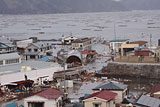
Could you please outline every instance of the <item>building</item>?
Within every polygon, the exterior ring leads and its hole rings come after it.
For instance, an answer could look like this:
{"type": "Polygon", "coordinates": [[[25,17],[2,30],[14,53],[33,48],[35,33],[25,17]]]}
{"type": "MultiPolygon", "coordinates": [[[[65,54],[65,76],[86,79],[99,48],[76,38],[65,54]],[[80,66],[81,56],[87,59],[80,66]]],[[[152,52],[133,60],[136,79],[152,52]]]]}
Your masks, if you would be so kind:
{"type": "Polygon", "coordinates": [[[72,102],[76,101],[76,102],[78,101],[81,102],[79,101],[81,97],[82,99],[87,98],[84,96],[89,95],[90,95],[94,93],[95,92],[91,89],[93,89],[97,86],[103,82],[83,82],[82,85],[78,91],[78,92],[73,93],[68,95],[68,97],[71,101],[72,102]]]}
{"type": "MultiPolygon", "coordinates": [[[[137,48],[142,49],[146,49],[147,43],[149,42],[143,41],[133,41],[135,42],[131,42],[126,44],[122,44],[121,47],[121,56],[130,56],[130,53],[133,52],[134,53],[136,47],[137,48]]],[[[133,54],[133,55],[134,55],[135,54],[133,54]]]]}
{"type": "Polygon", "coordinates": [[[24,103],[24,107],[61,107],[61,105],[63,94],[61,91],[55,89],[49,88],[50,89],[46,89],[42,91],[41,91],[29,96],[30,97],[27,97],[23,99],[24,103]]]}
{"type": "Polygon", "coordinates": [[[8,65],[21,63],[21,57],[17,54],[19,53],[7,53],[5,54],[0,54],[0,66],[3,66],[8,65]]]}
{"type": "Polygon", "coordinates": [[[79,38],[71,36],[70,36],[68,37],[62,38],[62,44],[67,45],[71,45],[71,43],[75,40],[79,38]]]}
{"type": "Polygon", "coordinates": [[[135,50],[134,54],[135,52],[135,56],[151,56],[155,54],[151,51],[149,50],[148,50],[135,50]]]}
{"type": "Polygon", "coordinates": [[[16,51],[16,46],[11,44],[7,44],[0,42],[0,54],[11,53],[16,51]]]}
{"type": "Polygon", "coordinates": [[[120,104],[123,100],[125,98],[127,98],[128,92],[128,86],[122,83],[114,81],[108,81],[106,82],[105,82],[101,84],[93,89],[95,92],[102,90],[106,90],[113,91],[111,92],[117,93],[116,104],[120,104]]]}
{"type": "Polygon", "coordinates": [[[83,100],[84,104],[84,107],[116,107],[115,101],[117,94],[116,93],[105,90],[98,92],[92,94],[85,99],[83,100]]]}
{"type": "Polygon", "coordinates": [[[77,39],[72,42],[71,47],[73,50],[82,50],[80,51],[87,50],[91,50],[92,46],[92,42],[90,41],[93,41],[89,38],[80,38],[82,39],[77,39]]]}
{"type": "Polygon", "coordinates": [[[17,64],[8,65],[4,66],[0,66],[0,81],[1,85],[5,85],[9,84],[13,82],[21,81],[25,80],[25,75],[26,75],[28,79],[33,80],[40,85],[44,83],[42,82],[47,79],[47,80],[51,81],[53,80],[53,76],[54,72],[62,71],[63,69],[60,65],[52,62],[35,61],[29,60],[31,61],[22,61],[21,63],[17,64]],[[38,78],[38,82],[37,80],[38,78]]]}
{"type": "Polygon", "coordinates": [[[31,39],[26,39],[28,40],[24,40],[16,41],[16,44],[17,50],[20,54],[24,53],[25,49],[29,44],[33,43],[33,40],[31,39]]]}
{"type": "Polygon", "coordinates": [[[45,56],[51,56],[52,52],[52,45],[48,43],[42,42],[38,42],[36,43],[32,43],[28,45],[25,49],[25,52],[23,54],[25,60],[33,59],[37,59],[41,58],[45,56]]]}
{"type": "Polygon", "coordinates": [[[143,95],[139,97],[135,105],[137,106],[135,107],[160,107],[160,99],[158,99],[145,95],[143,95]]]}
{"type": "Polygon", "coordinates": [[[160,99],[160,84],[153,86],[152,89],[151,96],[153,96],[155,98],[160,99]]]}
{"type": "Polygon", "coordinates": [[[112,40],[108,41],[110,42],[110,52],[113,54],[120,53],[121,51],[121,46],[122,44],[126,44],[129,43],[129,39],[118,39],[116,40],[112,40]]]}
{"type": "Polygon", "coordinates": [[[82,51],[82,58],[84,63],[89,63],[94,61],[95,59],[96,61],[97,52],[94,50],[84,50],[86,51],[82,51]]]}

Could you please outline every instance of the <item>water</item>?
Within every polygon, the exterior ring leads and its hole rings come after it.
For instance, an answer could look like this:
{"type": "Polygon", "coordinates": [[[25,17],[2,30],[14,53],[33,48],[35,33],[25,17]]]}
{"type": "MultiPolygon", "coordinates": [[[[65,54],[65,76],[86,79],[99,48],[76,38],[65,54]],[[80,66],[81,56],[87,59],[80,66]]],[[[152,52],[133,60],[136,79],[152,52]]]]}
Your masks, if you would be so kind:
{"type": "Polygon", "coordinates": [[[56,39],[61,38],[64,33],[65,36],[69,36],[71,34],[78,37],[86,37],[99,36],[103,37],[107,40],[110,40],[115,38],[114,29],[114,24],[115,26],[116,34],[116,38],[123,39],[130,39],[131,41],[136,40],[144,40],[149,41],[150,37],[150,34],[152,34],[152,44],[157,44],[157,41],[160,37],[159,38],[160,32],[160,11],[131,11],[129,12],[113,12],[91,13],[82,13],[58,14],[54,14],[32,15],[0,15],[0,35],[1,35],[13,38],[24,39],[33,36],[35,36],[41,39],[56,39]]]}

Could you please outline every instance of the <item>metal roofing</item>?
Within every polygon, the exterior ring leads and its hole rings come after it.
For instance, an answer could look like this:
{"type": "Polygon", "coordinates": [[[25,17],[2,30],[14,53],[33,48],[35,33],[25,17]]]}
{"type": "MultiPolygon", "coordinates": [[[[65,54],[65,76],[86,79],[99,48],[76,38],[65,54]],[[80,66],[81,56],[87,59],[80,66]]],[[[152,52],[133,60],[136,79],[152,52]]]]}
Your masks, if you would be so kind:
{"type": "Polygon", "coordinates": [[[54,56],[46,56],[38,60],[41,61],[48,61],[52,58],[54,58],[54,56]]]}
{"type": "Polygon", "coordinates": [[[68,97],[72,99],[79,99],[80,97],[84,97],[85,94],[90,94],[95,93],[93,92],[95,91],[91,90],[103,82],[92,82],[94,83],[90,82],[83,82],[82,86],[80,88],[77,93],[68,94],[70,95],[68,97]]]}
{"type": "Polygon", "coordinates": [[[113,40],[108,41],[110,42],[124,42],[130,40],[128,39],[117,39],[113,40]]]}
{"type": "Polygon", "coordinates": [[[152,89],[152,93],[154,93],[160,91],[160,84],[153,86],[152,89]]]}
{"type": "Polygon", "coordinates": [[[149,97],[151,96],[142,95],[138,100],[136,103],[138,105],[150,107],[159,107],[160,105],[160,100],[155,98],[149,97]]]}
{"type": "Polygon", "coordinates": [[[22,63],[10,65],[2,66],[0,66],[0,75],[2,73],[6,73],[10,71],[15,72],[16,72],[20,71],[22,66],[29,66],[33,69],[39,69],[51,67],[58,66],[56,67],[60,66],[56,63],[50,62],[37,61],[33,61],[29,60],[31,61],[23,61],[22,63]]]}
{"type": "Polygon", "coordinates": [[[40,48],[42,47],[46,47],[51,45],[51,43],[47,42],[38,42],[36,43],[31,43],[34,45],[40,48]]]}
{"type": "Polygon", "coordinates": [[[49,99],[56,99],[60,97],[63,93],[61,91],[54,89],[50,88],[39,92],[29,96],[34,96],[35,95],[49,99]]]}
{"type": "Polygon", "coordinates": [[[14,101],[13,103],[5,105],[7,106],[5,107],[17,107],[17,105],[14,101]]]}
{"type": "Polygon", "coordinates": [[[86,98],[85,100],[93,97],[96,97],[109,101],[113,99],[115,99],[115,98],[117,95],[117,93],[112,92],[105,90],[102,91],[94,93],[86,98]]]}
{"type": "Polygon", "coordinates": [[[0,54],[0,60],[4,60],[15,59],[19,59],[21,57],[17,54],[19,53],[14,52],[16,53],[12,53],[0,54]]]}
{"type": "Polygon", "coordinates": [[[128,86],[122,83],[114,81],[109,81],[105,82],[94,88],[93,90],[101,90],[99,89],[106,90],[123,90],[127,88],[128,86]]]}

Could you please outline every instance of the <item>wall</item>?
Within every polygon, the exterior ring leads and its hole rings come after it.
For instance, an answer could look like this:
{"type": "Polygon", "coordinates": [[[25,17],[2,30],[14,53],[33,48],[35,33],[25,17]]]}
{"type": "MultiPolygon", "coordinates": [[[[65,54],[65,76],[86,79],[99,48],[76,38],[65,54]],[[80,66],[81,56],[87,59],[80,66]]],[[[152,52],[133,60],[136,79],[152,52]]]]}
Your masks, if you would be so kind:
{"type": "Polygon", "coordinates": [[[158,60],[155,60],[159,57],[155,58],[156,57],[143,56],[144,57],[137,56],[122,56],[117,58],[116,57],[115,62],[120,62],[133,63],[157,63],[158,60]]]}
{"type": "Polygon", "coordinates": [[[143,77],[151,78],[160,79],[160,64],[143,63],[129,63],[115,62],[112,62],[108,63],[108,65],[105,70],[106,71],[110,73],[116,73],[118,75],[125,75],[134,76],[132,77],[137,76],[145,76],[143,77]]]}
{"type": "Polygon", "coordinates": [[[38,102],[44,102],[44,107],[57,107],[56,102],[56,100],[52,99],[49,100],[45,98],[41,97],[34,95],[36,96],[32,96],[24,99],[24,107],[28,107],[28,102],[35,102],[33,101],[38,102]]]}
{"type": "Polygon", "coordinates": [[[57,67],[44,68],[44,69],[35,70],[23,72],[19,72],[6,74],[0,75],[0,81],[1,85],[3,85],[8,84],[12,82],[21,81],[25,79],[24,76],[25,75],[27,75],[28,79],[35,80],[40,77],[49,76],[49,79],[52,80],[53,78],[54,71],[55,72],[60,71],[64,68],[60,67],[57,66],[57,67]]]}
{"type": "MultiPolygon", "coordinates": [[[[101,107],[108,107],[108,102],[106,102],[105,100],[95,97],[88,99],[84,102],[84,107],[94,107],[93,104],[96,103],[101,103],[101,107]],[[94,99],[95,98],[97,99],[94,99]]],[[[111,102],[110,100],[109,104],[110,102],[110,107],[116,107],[112,105],[114,105],[112,100],[111,102]]]]}

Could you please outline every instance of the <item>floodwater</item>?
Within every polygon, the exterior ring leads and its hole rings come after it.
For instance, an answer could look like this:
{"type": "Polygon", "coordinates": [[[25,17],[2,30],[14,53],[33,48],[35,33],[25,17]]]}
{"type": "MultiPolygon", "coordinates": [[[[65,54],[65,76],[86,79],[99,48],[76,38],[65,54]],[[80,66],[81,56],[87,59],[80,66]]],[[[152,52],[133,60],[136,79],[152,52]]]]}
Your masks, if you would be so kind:
{"type": "Polygon", "coordinates": [[[160,37],[159,38],[160,32],[160,11],[156,10],[154,11],[140,11],[118,12],[112,12],[90,13],[83,13],[57,14],[53,14],[31,15],[0,15],[0,35],[18,39],[22,39],[27,38],[32,36],[37,37],[41,39],[57,39],[62,37],[62,35],[66,36],[73,35],[79,37],[89,37],[96,36],[103,37],[107,40],[110,40],[115,38],[118,39],[130,39],[131,41],[136,40],[144,40],[149,41],[150,39],[150,35],[152,35],[151,41],[153,45],[158,43],[157,42],[157,41],[160,37]],[[115,31],[114,33],[114,29],[115,27],[115,31]]]}

